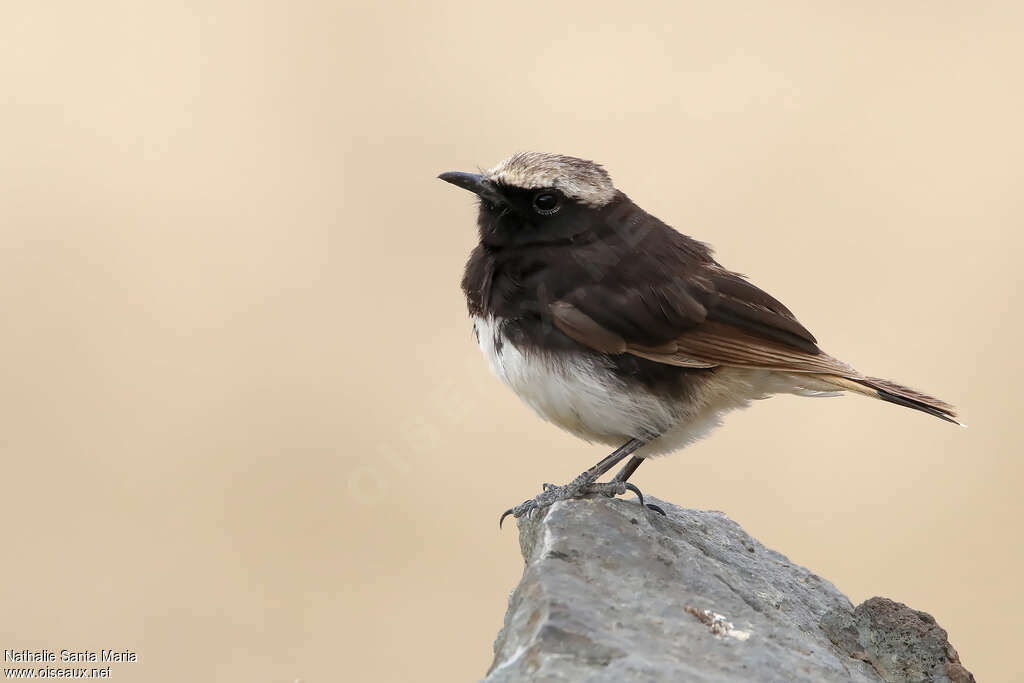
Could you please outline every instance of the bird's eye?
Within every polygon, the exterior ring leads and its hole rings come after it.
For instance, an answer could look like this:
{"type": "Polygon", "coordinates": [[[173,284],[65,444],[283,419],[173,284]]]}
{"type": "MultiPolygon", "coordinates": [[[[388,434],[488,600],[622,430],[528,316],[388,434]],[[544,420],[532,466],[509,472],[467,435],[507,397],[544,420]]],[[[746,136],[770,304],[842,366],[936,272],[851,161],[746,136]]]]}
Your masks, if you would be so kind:
{"type": "Polygon", "coordinates": [[[537,213],[544,215],[549,215],[558,211],[559,207],[559,199],[557,195],[550,191],[543,191],[534,196],[533,201],[533,207],[537,213]]]}

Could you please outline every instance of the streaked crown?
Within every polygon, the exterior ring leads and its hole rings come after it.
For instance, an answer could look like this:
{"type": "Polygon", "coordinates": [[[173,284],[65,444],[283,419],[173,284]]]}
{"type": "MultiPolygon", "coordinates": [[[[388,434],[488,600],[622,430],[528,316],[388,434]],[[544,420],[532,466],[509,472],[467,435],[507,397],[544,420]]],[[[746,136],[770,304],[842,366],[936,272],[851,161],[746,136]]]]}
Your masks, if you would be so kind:
{"type": "Polygon", "coordinates": [[[603,167],[594,162],[564,155],[534,152],[520,152],[506,159],[487,172],[487,177],[497,183],[527,189],[555,188],[567,196],[589,206],[598,207],[605,205],[613,199],[616,191],[608,174],[603,167]]]}

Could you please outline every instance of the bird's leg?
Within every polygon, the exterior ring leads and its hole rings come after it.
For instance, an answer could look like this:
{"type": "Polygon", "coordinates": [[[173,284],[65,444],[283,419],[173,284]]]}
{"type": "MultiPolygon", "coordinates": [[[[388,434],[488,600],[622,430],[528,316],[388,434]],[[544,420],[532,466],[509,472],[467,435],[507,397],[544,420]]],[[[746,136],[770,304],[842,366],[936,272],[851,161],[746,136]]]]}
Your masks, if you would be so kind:
{"type": "Polygon", "coordinates": [[[619,471],[614,478],[613,481],[620,481],[625,482],[639,467],[645,459],[634,455],[630,459],[619,471]]]}
{"type": "MultiPolygon", "coordinates": [[[[630,459],[619,471],[611,482],[626,482],[646,459],[633,455],[630,459]]],[[[646,507],[659,513],[665,516],[666,514],[662,508],[654,504],[646,503],[646,507]]],[[[644,503],[642,495],[638,493],[641,503],[644,503]]]]}
{"type": "Polygon", "coordinates": [[[643,498],[639,490],[633,485],[617,479],[605,484],[596,484],[596,480],[650,440],[633,438],[567,484],[562,486],[544,485],[544,491],[534,498],[526,501],[506,511],[501,517],[500,524],[508,514],[518,518],[532,510],[548,506],[557,501],[571,499],[587,493],[600,493],[608,495],[617,495],[629,490],[635,491],[642,502],[643,498]]]}

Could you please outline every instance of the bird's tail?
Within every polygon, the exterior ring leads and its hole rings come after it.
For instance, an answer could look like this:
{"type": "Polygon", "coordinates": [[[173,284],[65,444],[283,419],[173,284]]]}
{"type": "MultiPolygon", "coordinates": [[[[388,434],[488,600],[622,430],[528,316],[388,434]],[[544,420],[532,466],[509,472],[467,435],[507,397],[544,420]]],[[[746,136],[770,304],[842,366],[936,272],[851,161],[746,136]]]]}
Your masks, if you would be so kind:
{"type": "Polygon", "coordinates": [[[957,420],[954,408],[950,404],[912,389],[884,379],[870,377],[827,375],[817,375],[817,378],[830,385],[930,414],[943,420],[962,426],[966,426],[957,420]]]}

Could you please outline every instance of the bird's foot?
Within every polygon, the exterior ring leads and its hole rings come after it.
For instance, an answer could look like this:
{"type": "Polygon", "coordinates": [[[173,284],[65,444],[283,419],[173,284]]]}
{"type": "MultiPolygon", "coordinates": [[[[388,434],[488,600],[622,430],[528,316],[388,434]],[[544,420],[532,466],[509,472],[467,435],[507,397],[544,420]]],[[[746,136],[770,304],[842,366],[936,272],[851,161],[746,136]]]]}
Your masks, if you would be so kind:
{"type": "Polygon", "coordinates": [[[499,528],[506,517],[510,515],[519,518],[535,510],[549,506],[555,502],[595,494],[611,497],[623,494],[628,490],[634,492],[642,505],[665,516],[665,512],[658,506],[644,503],[643,494],[636,486],[628,482],[616,481],[605,483],[587,483],[574,481],[568,484],[560,486],[545,483],[541,494],[506,511],[501,516],[499,522],[499,528]]]}

